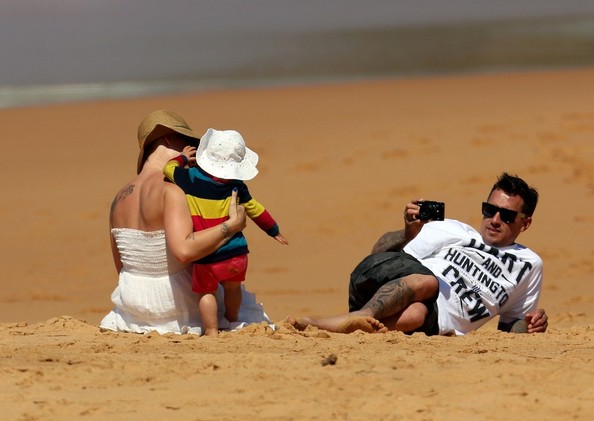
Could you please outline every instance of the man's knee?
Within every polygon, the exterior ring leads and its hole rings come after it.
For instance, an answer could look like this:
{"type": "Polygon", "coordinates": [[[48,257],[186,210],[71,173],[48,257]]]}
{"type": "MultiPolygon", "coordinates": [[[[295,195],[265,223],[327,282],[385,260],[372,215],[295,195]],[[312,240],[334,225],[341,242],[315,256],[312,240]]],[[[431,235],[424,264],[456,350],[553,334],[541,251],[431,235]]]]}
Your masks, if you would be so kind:
{"type": "Polygon", "coordinates": [[[412,274],[400,279],[404,283],[414,291],[416,301],[424,301],[436,297],[439,290],[439,284],[437,278],[431,275],[417,274],[412,274]]]}
{"type": "Polygon", "coordinates": [[[349,312],[361,309],[382,286],[397,279],[409,279],[411,284],[405,283],[413,290],[416,301],[423,301],[437,295],[438,289],[438,282],[429,269],[425,267],[415,258],[403,252],[383,252],[368,256],[360,262],[351,274],[349,289],[349,312]]]}
{"type": "Polygon", "coordinates": [[[424,324],[427,317],[429,313],[427,307],[423,303],[419,302],[415,302],[408,307],[403,313],[403,318],[408,324],[408,329],[401,329],[407,332],[415,330],[419,328],[424,324]]]}
{"type": "Polygon", "coordinates": [[[389,330],[393,330],[405,332],[407,333],[412,332],[422,327],[428,315],[428,309],[422,302],[416,302],[411,304],[404,310],[400,313],[391,317],[381,320],[389,330]]]}

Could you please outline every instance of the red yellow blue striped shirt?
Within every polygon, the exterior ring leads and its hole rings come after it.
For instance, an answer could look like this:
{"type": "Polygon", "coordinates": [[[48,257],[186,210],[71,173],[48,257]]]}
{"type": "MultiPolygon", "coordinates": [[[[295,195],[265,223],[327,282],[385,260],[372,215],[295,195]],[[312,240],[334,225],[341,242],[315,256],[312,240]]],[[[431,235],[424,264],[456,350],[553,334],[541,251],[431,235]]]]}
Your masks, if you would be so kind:
{"type": "MultiPolygon", "coordinates": [[[[232,192],[234,188],[238,188],[238,201],[246,210],[246,215],[251,219],[264,231],[269,235],[273,237],[279,234],[279,227],[273,218],[263,205],[250,195],[247,185],[242,180],[220,180],[211,176],[198,167],[184,168],[184,157],[180,155],[167,163],[164,169],[164,175],[182,189],[186,195],[195,231],[199,231],[219,224],[229,219],[228,212],[232,192]]],[[[213,263],[243,254],[249,253],[247,242],[242,232],[238,232],[227,243],[212,254],[197,261],[194,263],[213,263]]]]}

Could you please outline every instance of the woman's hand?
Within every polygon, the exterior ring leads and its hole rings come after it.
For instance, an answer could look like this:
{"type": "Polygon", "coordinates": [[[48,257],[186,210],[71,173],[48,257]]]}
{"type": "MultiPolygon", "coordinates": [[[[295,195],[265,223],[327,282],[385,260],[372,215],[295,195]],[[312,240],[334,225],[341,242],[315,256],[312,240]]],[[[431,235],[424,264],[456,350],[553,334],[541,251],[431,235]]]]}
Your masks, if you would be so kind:
{"type": "Polygon", "coordinates": [[[243,230],[247,224],[245,208],[237,203],[237,193],[238,195],[237,189],[233,189],[232,195],[229,207],[229,220],[225,222],[229,225],[230,233],[232,235],[243,230]]]}

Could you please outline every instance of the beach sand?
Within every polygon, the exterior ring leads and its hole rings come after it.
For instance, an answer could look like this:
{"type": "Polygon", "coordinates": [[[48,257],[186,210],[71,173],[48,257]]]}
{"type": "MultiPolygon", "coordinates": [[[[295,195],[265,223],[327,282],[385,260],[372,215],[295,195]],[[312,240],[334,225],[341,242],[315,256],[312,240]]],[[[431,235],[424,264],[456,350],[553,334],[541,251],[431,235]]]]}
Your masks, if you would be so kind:
{"type": "Polygon", "coordinates": [[[0,403],[5,420],[108,419],[177,420],[310,419],[483,420],[590,419],[594,409],[594,311],[593,274],[594,190],[594,68],[560,71],[435,77],[191,93],[181,95],[0,110],[0,126],[3,130],[1,218],[2,287],[0,291],[0,403]],[[110,203],[116,191],[134,174],[137,154],[136,129],[141,119],[156,108],[178,111],[199,133],[211,128],[240,130],[250,147],[260,154],[259,174],[250,184],[250,191],[271,211],[291,245],[282,247],[250,222],[246,231],[251,251],[246,288],[255,293],[278,330],[260,324],[214,338],[101,332],[97,324],[111,308],[110,295],[117,282],[109,248],[107,222],[110,203]],[[541,255],[546,265],[541,303],[551,318],[547,334],[517,335],[497,332],[494,322],[464,337],[427,337],[421,334],[331,334],[312,328],[299,333],[282,321],[289,315],[331,315],[346,311],[348,275],[382,233],[402,227],[402,208],[412,198],[446,201],[446,216],[479,226],[481,205],[499,172],[516,173],[538,188],[542,196],[531,227],[518,240],[541,255]]]}

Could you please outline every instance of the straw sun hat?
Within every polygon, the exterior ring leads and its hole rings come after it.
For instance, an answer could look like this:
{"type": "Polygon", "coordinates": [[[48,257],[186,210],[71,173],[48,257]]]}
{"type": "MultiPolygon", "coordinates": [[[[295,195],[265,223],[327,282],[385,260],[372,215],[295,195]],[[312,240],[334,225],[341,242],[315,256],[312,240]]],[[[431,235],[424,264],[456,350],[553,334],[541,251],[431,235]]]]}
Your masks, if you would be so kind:
{"type": "Polygon", "coordinates": [[[244,140],[238,132],[233,130],[227,130],[221,131],[210,128],[202,137],[196,153],[197,163],[204,171],[216,177],[226,179],[245,180],[249,180],[253,178],[257,175],[258,171],[256,167],[259,158],[257,154],[245,146],[244,140]]]}
{"type": "Polygon", "coordinates": [[[139,154],[137,168],[137,173],[140,173],[145,160],[145,151],[152,142],[161,137],[171,133],[178,133],[195,139],[199,142],[200,136],[191,129],[183,118],[174,112],[165,110],[158,110],[151,113],[143,119],[139,126],[137,135],[140,149],[139,154]]]}

